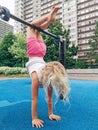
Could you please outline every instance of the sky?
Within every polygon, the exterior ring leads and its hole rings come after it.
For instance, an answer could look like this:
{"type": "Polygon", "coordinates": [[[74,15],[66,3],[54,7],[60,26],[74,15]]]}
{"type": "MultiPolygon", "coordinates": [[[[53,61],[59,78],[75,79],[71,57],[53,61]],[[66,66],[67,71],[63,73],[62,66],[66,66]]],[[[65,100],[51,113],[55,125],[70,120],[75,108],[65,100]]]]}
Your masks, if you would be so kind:
{"type": "MultiPolygon", "coordinates": [[[[14,14],[14,1],[16,0],[0,0],[0,5],[3,6],[7,7],[10,11],[11,14],[14,14]]],[[[9,24],[14,25],[14,20],[10,19],[9,22],[9,24]]]]}

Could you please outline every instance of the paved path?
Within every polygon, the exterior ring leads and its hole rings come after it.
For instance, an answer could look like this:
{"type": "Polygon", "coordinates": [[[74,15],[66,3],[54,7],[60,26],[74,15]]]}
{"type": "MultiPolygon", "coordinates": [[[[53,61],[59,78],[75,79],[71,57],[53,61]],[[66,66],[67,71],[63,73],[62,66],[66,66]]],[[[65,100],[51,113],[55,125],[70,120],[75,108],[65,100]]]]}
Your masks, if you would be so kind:
{"type": "MultiPolygon", "coordinates": [[[[77,79],[78,80],[79,79],[79,80],[98,80],[98,76],[95,76],[93,75],[93,76],[82,75],[83,76],[75,75],[73,74],[73,75],[72,74],[67,76],[68,76],[70,79],[77,79]]],[[[0,77],[0,80],[6,80],[6,79],[18,79],[16,76],[15,78],[10,78],[10,77],[0,77]]],[[[21,77],[23,79],[23,78],[28,78],[28,77],[21,77]]],[[[20,79],[20,78],[19,79],[20,79]]]]}
{"type": "Polygon", "coordinates": [[[68,75],[70,79],[74,79],[85,80],[98,80],[98,76],[94,75],[96,76],[92,75],[94,76],[81,75],[83,76],[77,75],[73,75],[75,74],[71,75],[68,75]]]}

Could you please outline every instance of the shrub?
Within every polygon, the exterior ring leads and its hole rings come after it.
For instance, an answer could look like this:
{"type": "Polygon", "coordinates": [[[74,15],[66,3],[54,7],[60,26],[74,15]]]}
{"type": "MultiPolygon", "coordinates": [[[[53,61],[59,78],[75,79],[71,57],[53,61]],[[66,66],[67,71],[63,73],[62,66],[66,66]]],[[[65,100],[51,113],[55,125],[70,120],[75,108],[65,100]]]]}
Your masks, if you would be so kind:
{"type": "Polygon", "coordinates": [[[5,74],[5,71],[10,68],[8,67],[0,67],[0,74],[5,74]]]}
{"type": "Polygon", "coordinates": [[[3,74],[7,76],[7,75],[20,74],[27,74],[27,72],[26,68],[16,67],[0,67],[0,74],[3,74]]]}

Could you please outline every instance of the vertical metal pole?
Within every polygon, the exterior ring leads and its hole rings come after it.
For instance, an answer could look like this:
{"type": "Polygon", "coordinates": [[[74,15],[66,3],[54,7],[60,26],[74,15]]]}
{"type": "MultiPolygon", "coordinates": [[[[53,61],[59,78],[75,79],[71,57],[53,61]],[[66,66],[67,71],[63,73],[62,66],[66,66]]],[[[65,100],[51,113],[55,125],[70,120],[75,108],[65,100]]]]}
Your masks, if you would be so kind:
{"type": "Polygon", "coordinates": [[[66,43],[65,39],[61,36],[60,35],[59,48],[59,60],[61,64],[65,67],[66,67],[66,43]]]}

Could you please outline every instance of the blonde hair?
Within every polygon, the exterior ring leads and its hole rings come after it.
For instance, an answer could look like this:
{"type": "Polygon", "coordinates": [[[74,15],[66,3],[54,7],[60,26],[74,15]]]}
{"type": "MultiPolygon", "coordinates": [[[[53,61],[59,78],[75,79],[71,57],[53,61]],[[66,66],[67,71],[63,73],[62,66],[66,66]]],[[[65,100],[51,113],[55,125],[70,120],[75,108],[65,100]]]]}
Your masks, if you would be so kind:
{"type": "Polygon", "coordinates": [[[41,80],[43,87],[46,89],[50,87],[52,87],[56,94],[56,96],[58,96],[62,95],[63,99],[67,99],[68,94],[70,90],[70,87],[68,77],[66,70],[62,64],[56,61],[52,61],[54,62],[45,63],[47,64],[41,69],[41,76],[42,74],[41,80]]]}

